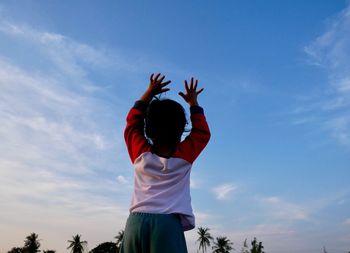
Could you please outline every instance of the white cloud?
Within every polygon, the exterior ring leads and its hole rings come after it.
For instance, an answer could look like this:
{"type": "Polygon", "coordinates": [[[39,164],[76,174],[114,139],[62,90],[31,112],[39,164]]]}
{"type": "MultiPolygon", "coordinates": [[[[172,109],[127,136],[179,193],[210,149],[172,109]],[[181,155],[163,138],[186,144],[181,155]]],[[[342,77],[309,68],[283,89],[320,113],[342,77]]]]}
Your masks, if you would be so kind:
{"type": "Polygon", "coordinates": [[[198,181],[192,178],[190,178],[190,185],[191,189],[198,189],[199,188],[199,184],[198,181]]]}
{"type": "Polygon", "coordinates": [[[344,115],[343,116],[339,116],[331,119],[326,122],[325,125],[326,128],[331,130],[333,138],[334,137],[340,143],[344,145],[346,145],[350,147],[350,116],[344,115]]]}
{"type": "Polygon", "coordinates": [[[112,64],[111,58],[106,56],[104,52],[96,49],[86,44],[80,43],[70,38],[60,34],[43,31],[38,31],[26,25],[21,25],[12,23],[2,20],[0,23],[0,31],[4,33],[15,37],[16,38],[23,39],[27,42],[41,47],[49,56],[53,63],[67,74],[80,75],[84,75],[87,73],[81,63],[87,63],[92,64],[98,67],[108,66],[112,64]]]}
{"type": "MultiPolygon", "coordinates": [[[[307,46],[305,48],[305,52],[309,57],[311,63],[324,69],[327,73],[329,82],[327,88],[322,94],[318,94],[317,98],[310,102],[314,106],[308,108],[311,110],[300,112],[301,119],[296,122],[301,122],[303,118],[312,118],[312,116],[317,115],[318,123],[325,129],[330,132],[333,137],[341,144],[350,147],[350,59],[350,3],[346,8],[333,18],[329,20],[327,30],[307,46]]],[[[302,107],[308,107],[307,105],[302,107]]],[[[308,123],[306,121],[302,123],[308,123]]]]}
{"type": "Polygon", "coordinates": [[[81,152],[82,148],[101,150],[114,146],[107,139],[106,134],[96,127],[94,110],[99,110],[100,105],[96,104],[88,97],[84,97],[65,88],[57,80],[53,80],[44,76],[34,76],[21,69],[6,62],[0,60],[0,80],[2,91],[0,95],[1,101],[0,106],[2,110],[0,114],[5,123],[0,126],[0,132],[3,136],[3,146],[8,140],[10,149],[16,142],[24,142],[16,149],[22,149],[27,146],[26,153],[31,151],[32,148],[37,149],[42,149],[42,152],[59,149],[63,152],[80,153],[73,159],[77,159],[85,157],[89,158],[81,152]]]}
{"type": "Polygon", "coordinates": [[[260,199],[261,202],[265,211],[265,216],[270,220],[282,220],[286,221],[293,220],[307,220],[308,218],[308,213],[305,207],[302,206],[294,203],[289,202],[280,198],[276,196],[270,196],[272,197],[267,197],[260,199]]]}
{"type": "Polygon", "coordinates": [[[215,194],[217,199],[220,200],[225,200],[229,199],[231,194],[237,189],[237,186],[236,186],[232,184],[224,184],[217,186],[212,189],[215,194]]]}
{"type": "Polygon", "coordinates": [[[93,245],[108,238],[112,240],[118,229],[123,228],[128,211],[130,188],[118,188],[117,182],[113,178],[130,163],[121,137],[124,124],[124,113],[117,102],[112,105],[97,97],[94,89],[88,87],[97,87],[89,76],[91,71],[84,64],[93,64],[102,68],[113,60],[106,59],[104,54],[90,46],[82,44],[62,35],[36,31],[32,28],[13,25],[6,26],[0,22],[0,32],[10,35],[24,45],[31,43],[41,49],[50,70],[30,66],[30,70],[0,55],[0,153],[0,207],[1,211],[0,224],[0,234],[5,235],[0,238],[1,251],[15,246],[8,244],[16,240],[22,243],[29,230],[51,238],[58,251],[65,251],[65,246],[59,246],[76,232],[81,234],[93,245]],[[52,75],[58,71],[60,75],[52,75]]]}
{"type": "Polygon", "coordinates": [[[117,182],[121,184],[128,184],[129,182],[124,176],[120,175],[118,176],[117,177],[117,182]]]}
{"type": "Polygon", "coordinates": [[[29,48],[28,55],[22,54],[19,58],[7,56],[5,47],[0,56],[0,138],[0,197],[1,201],[0,234],[5,235],[0,240],[1,250],[12,247],[9,243],[15,240],[22,242],[28,230],[47,236],[42,245],[45,249],[47,240],[56,241],[51,244],[58,251],[67,250],[61,243],[71,238],[75,231],[82,234],[92,247],[95,242],[113,238],[115,232],[124,226],[131,194],[131,187],[118,187],[118,183],[129,184],[132,173],[131,166],[121,136],[126,114],[125,96],[119,95],[132,93],[136,88],[131,86],[140,75],[150,69],[171,69],[171,73],[185,73],[172,64],[162,62],[154,57],[147,57],[137,52],[128,52],[124,54],[116,48],[100,48],[80,42],[63,34],[37,30],[30,25],[8,22],[3,15],[0,19],[0,35],[10,41],[14,41],[18,48],[29,48]],[[113,84],[95,81],[95,73],[113,80],[113,84]],[[117,85],[126,80],[129,85],[117,85]],[[21,59],[29,58],[30,65],[21,59]]]}

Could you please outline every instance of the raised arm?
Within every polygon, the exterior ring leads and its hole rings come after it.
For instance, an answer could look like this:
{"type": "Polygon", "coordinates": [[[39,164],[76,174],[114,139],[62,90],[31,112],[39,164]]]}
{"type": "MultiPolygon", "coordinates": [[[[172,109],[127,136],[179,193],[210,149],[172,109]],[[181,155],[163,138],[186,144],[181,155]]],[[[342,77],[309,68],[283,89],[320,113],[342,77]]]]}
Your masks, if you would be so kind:
{"type": "Polygon", "coordinates": [[[153,96],[160,94],[169,90],[169,88],[165,88],[171,81],[162,82],[166,76],[161,76],[160,72],[154,79],[154,73],[150,77],[150,82],[148,87],[144,93],[138,101],[134,105],[129,112],[127,118],[127,122],[126,127],[124,132],[124,136],[130,158],[133,163],[142,153],[147,151],[150,147],[146,138],[144,134],[144,122],[145,112],[150,101],[152,100],[153,96]]]}
{"type": "Polygon", "coordinates": [[[185,82],[185,86],[186,94],[182,93],[184,92],[179,92],[179,95],[188,103],[190,107],[195,106],[199,106],[197,96],[205,89],[203,88],[202,88],[197,91],[198,80],[197,79],[194,83],[194,80],[192,76],[190,86],[188,86],[187,80],[183,81],[185,82]]]}
{"type": "Polygon", "coordinates": [[[198,80],[194,81],[191,77],[191,82],[189,86],[185,79],[185,88],[186,94],[179,92],[179,95],[188,103],[190,107],[192,128],[190,133],[183,142],[181,142],[176,153],[176,155],[181,157],[192,164],[205,147],[209,141],[210,137],[210,132],[204,113],[203,108],[199,106],[198,100],[198,96],[204,89],[202,88],[197,91],[198,80]]]}
{"type": "Polygon", "coordinates": [[[142,101],[148,104],[152,99],[155,96],[162,93],[167,91],[171,89],[167,88],[165,88],[171,81],[169,80],[165,82],[162,81],[165,79],[165,75],[162,76],[162,78],[160,73],[157,74],[155,78],[153,78],[154,74],[153,72],[150,77],[150,81],[149,85],[147,89],[144,93],[140,99],[142,101]],[[159,80],[157,79],[160,78],[159,80]]]}

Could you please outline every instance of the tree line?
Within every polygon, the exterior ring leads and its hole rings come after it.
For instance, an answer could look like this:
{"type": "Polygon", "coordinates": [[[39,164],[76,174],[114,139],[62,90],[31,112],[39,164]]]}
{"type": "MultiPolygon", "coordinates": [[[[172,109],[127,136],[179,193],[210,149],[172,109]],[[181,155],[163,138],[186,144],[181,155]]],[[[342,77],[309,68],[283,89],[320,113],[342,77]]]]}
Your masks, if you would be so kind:
{"type": "MultiPolygon", "coordinates": [[[[14,247],[7,253],[36,253],[41,252],[40,248],[41,244],[40,245],[40,240],[37,233],[32,233],[27,236],[24,242],[24,246],[20,247],[14,247]]],[[[105,242],[100,244],[93,249],[88,252],[90,253],[114,253],[119,252],[119,248],[124,235],[124,230],[122,230],[114,237],[117,240],[114,242],[105,242]]],[[[86,251],[87,241],[81,240],[81,235],[78,234],[74,236],[73,235],[71,240],[67,240],[68,245],[67,249],[69,249],[71,253],[83,253],[86,251]]],[[[43,253],[56,253],[57,250],[49,249],[47,250],[43,250],[43,253]]]]}
{"type": "MultiPolygon", "coordinates": [[[[219,236],[214,239],[210,233],[208,228],[198,227],[197,232],[198,239],[196,240],[196,244],[198,244],[198,248],[197,252],[200,253],[200,252],[204,253],[211,250],[212,253],[229,253],[235,250],[233,247],[233,242],[225,236],[219,236]]],[[[37,233],[32,233],[27,236],[22,247],[14,247],[6,253],[36,253],[41,252],[40,247],[40,240],[37,233]]],[[[105,242],[100,244],[88,252],[91,253],[118,253],[124,236],[124,230],[120,230],[114,238],[117,241],[113,242],[105,242]]],[[[73,235],[71,240],[67,240],[68,249],[69,249],[71,253],[83,253],[86,251],[87,241],[82,240],[80,235],[78,234],[74,236],[73,235]]],[[[248,245],[247,239],[243,242],[243,246],[239,252],[242,253],[266,253],[263,251],[264,247],[255,237],[248,245]]],[[[52,249],[44,250],[43,249],[43,253],[56,253],[56,251],[52,249]]],[[[328,253],[325,247],[323,247],[323,253],[328,253]]]]}
{"type": "MultiPolygon", "coordinates": [[[[198,248],[198,252],[202,251],[202,253],[206,252],[208,247],[209,249],[211,245],[212,253],[229,253],[233,250],[235,250],[233,247],[233,242],[225,236],[221,236],[217,237],[214,239],[210,233],[208,228],[199,227],[197,231],[198,238],[196,242],[197,243],[199,243],[198,248]]],[[[256,238],[253,238],[255,239],[251,241],[251,247],[249,248],[246,238],[244,242],[243,246],[240,252],[243,253],[266,253],[263,251],[264,245],[263,247],[262,242],[258,242],[256,238]]]]}

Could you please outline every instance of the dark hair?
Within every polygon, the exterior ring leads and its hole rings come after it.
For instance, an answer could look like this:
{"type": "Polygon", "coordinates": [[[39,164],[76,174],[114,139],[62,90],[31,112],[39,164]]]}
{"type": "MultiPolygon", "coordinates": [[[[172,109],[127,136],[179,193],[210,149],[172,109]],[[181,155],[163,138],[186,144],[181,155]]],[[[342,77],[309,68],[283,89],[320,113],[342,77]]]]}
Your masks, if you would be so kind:
{"type": "Polygon", "coordinates": [[[181,137],[184,131],[187,122],[184,108],[177,102],[173,100],[169,99],[153,99],[149,105],[146,112],[145,125],[145,132],[147,137],[151,140],[151,144],[155,146],[171,148],[175,148],[177,144],[181,141],[181,137]]]}

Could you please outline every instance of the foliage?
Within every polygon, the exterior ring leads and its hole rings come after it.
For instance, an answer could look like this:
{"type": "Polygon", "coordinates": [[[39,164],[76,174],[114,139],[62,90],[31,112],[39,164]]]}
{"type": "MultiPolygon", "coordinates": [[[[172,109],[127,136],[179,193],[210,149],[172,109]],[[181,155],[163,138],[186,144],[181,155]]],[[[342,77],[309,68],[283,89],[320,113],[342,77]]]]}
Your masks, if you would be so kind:
{"type": "Polygon", "coordinates": [[[250,250],[248,248],[247,240],[246,238],[243,244],[243,246],[241,250],[241,253],[250,253],[250,250]]]}
{"type": "Polygon", "coordinates": [[[22,249],[22,252],[27,253],[35,253],[40,252],[39,247],[40,249],[40,242],[39,244],[38,234],[33,233],[26,237],[26,238],[24,246],[22,249]]]}
{"type": "Polygon", "coordinates": [[[257,243],[257,239],[255,237],[254,239],[251,243],[252,246],[251,253],[266,253],[261,249],[265,248],[262,246],[262,242],[257,243]]]}
{"type": "Polygon", "coordinates": [[[199,250],[203,249],[202,250],[202,252],[206,251],[206,248],[209,247],[210,247],[210,241],[214,239],[213,238],[208,231],[209,231],[209,228],[207,228],[199,227],[197,233],[199,236],[196,242],[199,242],[199,250]]]}
{"type": "Polygon", "coordinates": [[[120,230],[122,231],[119,231],[117,236],[114,237],[116,240],[117,238],[116,243],[116,245],[118,251],[121,246],[122,241],[124,237],[124,230],[120,230]]]}
{"type": "Polygon", "coordinates": [[[71,252],[74,253],[82,253],[84,252],[84,248],[87,244],[87,242],[85,241],[81,241],[81,235],[76,234],[78,235],[74,236],[73,235],[73,240],[68,240],[68,241],[70,244],[68,248],[66,249],[70,249],[71,247],[71,252]]]}
{"type": "Polygon", "coordinates": [[[116,243],[112,242],[105,242],[100,244],[89,252],[90,253],[114,253],[118,252],[116,243]]]}
{"type": "MultiPolygon", "coordinates": [[[[230,253],[233,249],[234,251],[233,244],[227,237],[223,236],[216,237],[214,241],[213,238],[209,232],[210,229],[208,228],[199,227],[197,231],[198,237],[196,243],[199,242],[199,246],[198,251],[206,252],[209,247],[213,242],[212,251],[214,253],[230,253]]],[[[33,233],[26,237],[24,247],[14,247],[6,253],[36,253],[40,252],[40,245],[38,235],[33,233]]],[[[100,244],[88,253],[114,253],[118,252],[124,237],[124,230],[120,230],[117,236],[115,236],[116,242],[105,242],[100,244]]],[[[71,253],[83,253],[85,248],[87,245],[87,241],[81,241],[81,235],[77,234],[78,235],[72,236],[73,240],[68,240],[69,246],[67,249],[71,249],[71,253]]],[[[254,236],[254,240],[251,243],[251,249],[248,248],[247,238],[244,241],[243,246],[240,253],[266,253],[262,250],[264,249],[262,242],[258,242],[258,241],[254,236]]],[[[56,250],[44,250],[43,253],[56,253],[56,250]]],[[[327,253],[326,249],[327,248],[323,247],[323,253],[327,253]]]]}
{"type": "Polygon", "coordinates": [[[9,251],[6,253],[23,253],[23,248],[19,247],[14,247],[9,251]]]}
{"type": "Polygon", "coordinates": [[[234,248],[230,245],[234,245],[233,244],[227,237],[217,237],[213,244],[215,245],[212,247],[213,251],[213,253],[228,253],[232,250],[234,250],[234,248]]]}

